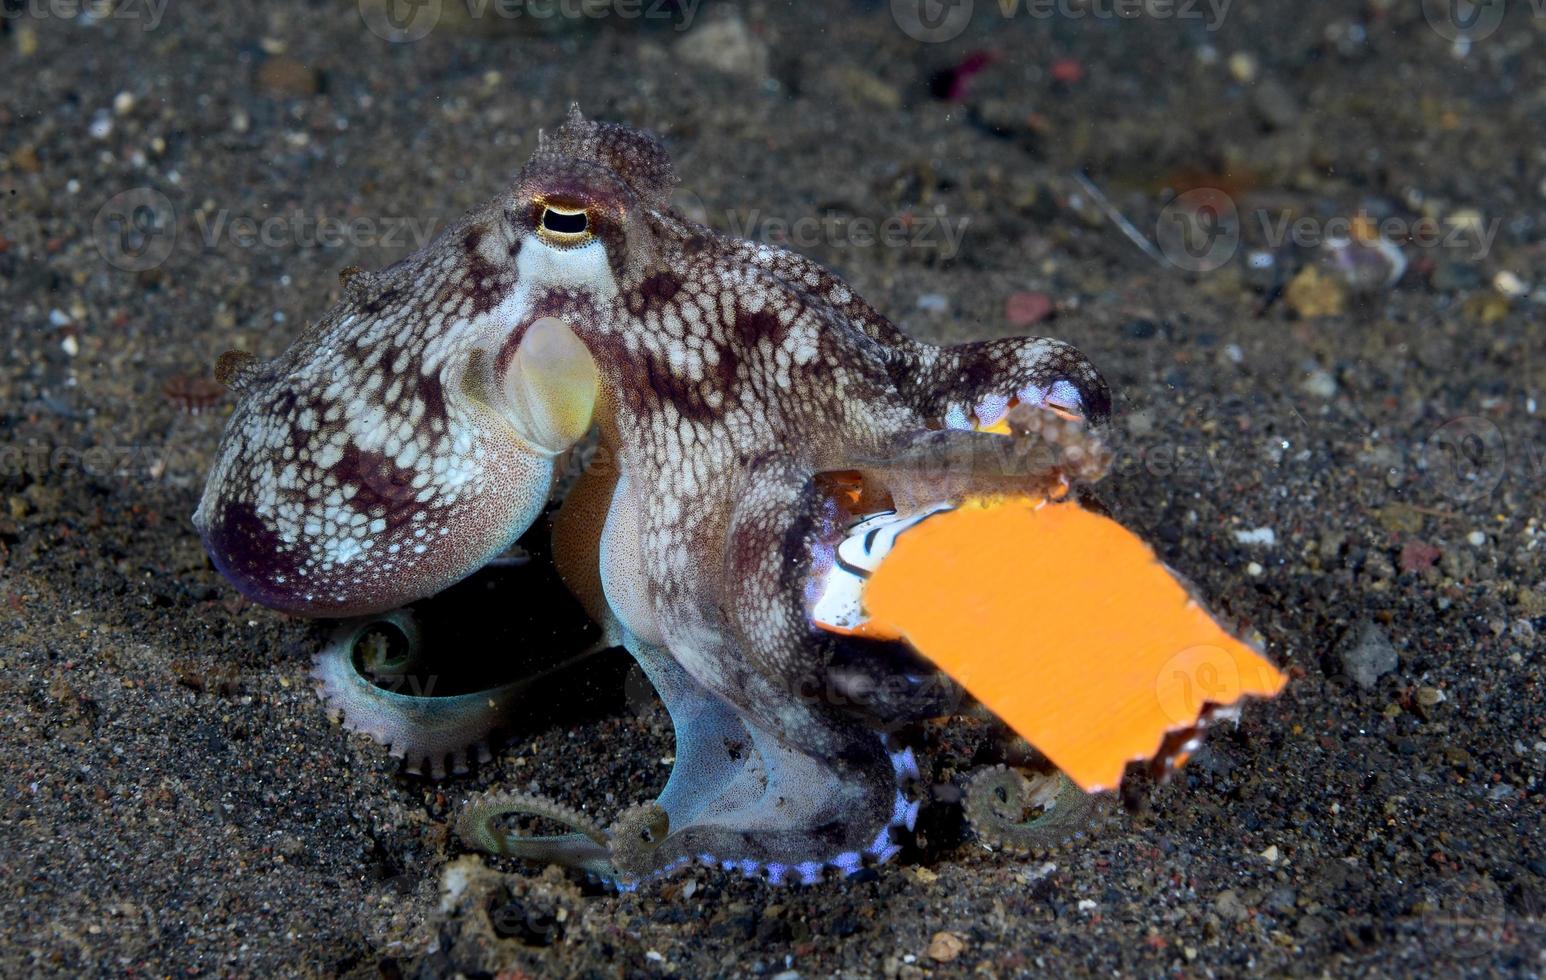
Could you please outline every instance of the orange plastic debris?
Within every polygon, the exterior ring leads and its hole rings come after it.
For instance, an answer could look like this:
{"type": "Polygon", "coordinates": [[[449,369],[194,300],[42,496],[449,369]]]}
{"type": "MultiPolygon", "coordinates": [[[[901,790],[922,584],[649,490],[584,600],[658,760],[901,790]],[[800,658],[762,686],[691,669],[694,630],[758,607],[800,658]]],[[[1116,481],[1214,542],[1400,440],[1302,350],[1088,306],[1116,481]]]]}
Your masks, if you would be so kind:
{"type": "Polygon", "coordinates": [[[1274,697],[1287,679],[1256,651],[1227,633],[1188,594],[1143,541],[1117,523],[1074,504],[1018,499],[974,502],[931,517],[901,536],[865,586],[862,602],[877,632],[897,631],[1088,792],[1116,787],[1128,762],[1155,758],[1167,733],[1194,727],[1207,704],[1228,706],[1246,696],[1274,697]]]}

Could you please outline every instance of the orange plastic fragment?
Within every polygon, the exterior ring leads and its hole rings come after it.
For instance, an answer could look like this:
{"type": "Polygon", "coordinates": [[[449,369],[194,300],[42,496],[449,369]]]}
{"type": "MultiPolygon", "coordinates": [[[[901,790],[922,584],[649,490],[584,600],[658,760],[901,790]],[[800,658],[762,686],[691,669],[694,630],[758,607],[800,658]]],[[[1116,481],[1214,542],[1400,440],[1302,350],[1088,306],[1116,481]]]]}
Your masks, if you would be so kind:
{"type": "Polygon", "coordinates": [[[1116,787],[1128,762],[1154,758],[1166,733],[1193,727],[1207,704],[1227,706],[1246,696],[1272,697],[1282,689],[1287,679],[1257,652],[1225,631],[1194,601],[1143,541],[1115,522],[1074,504],[1020,499],[977,501],[930,518],[903,534],[864,587],[864,607],[878,632],[897,631],[1088,792],[1116,787]]]}

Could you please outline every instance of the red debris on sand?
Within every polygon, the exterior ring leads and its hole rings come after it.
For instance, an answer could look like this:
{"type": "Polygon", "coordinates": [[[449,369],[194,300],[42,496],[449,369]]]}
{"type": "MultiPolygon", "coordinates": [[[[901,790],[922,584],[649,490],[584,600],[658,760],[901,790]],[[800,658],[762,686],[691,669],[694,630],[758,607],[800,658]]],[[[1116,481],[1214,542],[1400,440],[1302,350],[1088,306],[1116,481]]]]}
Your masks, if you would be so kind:
{"type": "Polygon", "coordinates": [[[1011,295],[1006,302],[1006,318],[1011,325],[1019,327],[1028,326],[1046,319],[1053,312],[1053,302],[1047,294],[1038,292],[1018,292],[1011,295]]]}
{"type": "Polygon", "coordinates": [[[1432,567],[1443,552],[1438,548],[1425,542],[1414,540],[1409,540],[1403,544],[1400,555],[1399,564],[1402,572],[1418,572],[1425,571],[1432,567]]]}
{"type": "Polygon", "coordinates": [[[951,102],[960,102],[965,100],[970,80],[1000,58],[999,52],[981,49],[969,53],[957,64],[940,72],[935,77],[934,88],[937,96],[951,102]]]}
{"type": "Polygon", "coordinates": [[[162,387],[162,395],[180,410],[188,414],[197,415],[214,407],[222,398],[226,390],[224,386],[211,379],[200,376],[180,374],[167,379],[162,387]]]}
{"type": "Polygon", "coordinates": [[[1053,61],[1049,69],[1050,76],[1054,82],[1071,85],[1077,83],[1085,77],[1085,70],[1081,62],[1074,58],[1066,57],[1053,61]]]}

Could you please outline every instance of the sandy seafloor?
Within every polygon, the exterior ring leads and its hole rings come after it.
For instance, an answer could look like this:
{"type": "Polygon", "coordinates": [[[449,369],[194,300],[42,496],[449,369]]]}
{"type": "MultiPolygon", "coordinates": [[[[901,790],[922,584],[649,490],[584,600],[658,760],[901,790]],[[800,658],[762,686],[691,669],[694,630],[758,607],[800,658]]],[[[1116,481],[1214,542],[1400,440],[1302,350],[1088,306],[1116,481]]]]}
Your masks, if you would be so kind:
{"type": "MultiPolygon", "coordinates": [[[[0,407],[0,975],[722,975],[1401,974],[1536,975],[1546,969],[1542,668],[1545,350],[1546,204],[1546,21],[1520,2],[1459,45],[1415,3],[1234,3],[1217,25],[1206,7],[1158,6],[1122,21],[1080,2],[1008,18],[986,1],[960,36],[915,41],[881,2],[710,4],[672,19],[467,17],[447,6],[430,37],[396,44],[371,34],[354,3],[127,3],[95,20],[39,0],[7,1],[0,43],[0,295],[5,345],[0,407]],[[605,820],[661,785],[672,746],[664,713],[601,670],[472,775],[436,784],[404,777],[379,748],[329,721],[306,676],[328,629],[243,603],[207,562],[188,520],[231,401],[204,390],[212,358],[234,346],[273,356],[339,295],[338,269],[399,259],[422,230],[494,195],[573,100],[593,115],[655,129],[677,158],[689,205],[718,227],[796,241],[919,337],[944,341],[1044,332],[1078,343],[1115,389],[1120,458],[1104,499],[1294,677],[1281,699],[1251,706],[1168,785],[1141,782],[1093,838],[1032,859],[991,852],[962,834],[950,787],[979,762],[969,723],[932,731],[925,832],[869,880],[784,890],[699,869],[619,898],[555,870],[500,865],[512,878],[443,913],[442,870],[465,853],[447,828],[465,798],[492,785],[543,791],[605,820]],[[1244,242],[1217,270],[1189,272],[1140,252],[1071,178],[1081,171],[1150,239],[1178,190],[1220,187],[1242,217],[1244,242]],[[1403,244],[1404,277],[1348,295],[1330,253],[1285,244],[1265,272],[1244,261],[1289,216],[1315,229],[1359,213],[1412,226],[1427,215],[1443,234],[1403,244]],[[1365,688],[1348,671],[1388,640],[1399,661],[1365,688]],[[862,221],[910,218],[903,240],[869,245],[862,221]]],[[[515,668],[542,635],[478,642],[450,653],[515,668]]],[[[481,604],[490,626],[521,610],[519,581],[506,601],[481,604]]],[[[1056,569],[1028,562],[1026,588],[1056,569]]]]}

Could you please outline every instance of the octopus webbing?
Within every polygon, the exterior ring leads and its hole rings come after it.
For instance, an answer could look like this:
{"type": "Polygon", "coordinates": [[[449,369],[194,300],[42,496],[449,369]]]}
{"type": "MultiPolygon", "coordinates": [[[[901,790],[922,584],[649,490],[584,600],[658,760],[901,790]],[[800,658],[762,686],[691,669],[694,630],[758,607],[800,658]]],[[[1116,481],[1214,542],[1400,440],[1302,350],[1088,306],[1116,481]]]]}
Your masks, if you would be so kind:
{"type": "MultiPolygon", "coordinates": [[[[428,246],[380,272],[345,270],[342,300],[273,361],[227,353],[216,374],[239,395],[194,520],[215,566],[252,600],[295,615],[344,618],[380,614],[440,591],[497,558],[545,512],[561,460],[582,441],[597,438],[603,451],[566,494],[552,522],[554,565],[589,615],[635,658],[672,716],[676,761],[663,791],[604,830],[573,810],[533,797],[492,798],[470,806],[460,826],[472,846],[585,868],[623,887],[695,861],[781,882],[811,882],[891,859],[917,815],[918,760],[892,733],[958,707],[960,692],[903,641],[826,628],[811,610],[849,528],[878,514],[916,515],[983,493],[1053,493],[1098,478],[1106,460],[1097,437],[1111,410],[1107,384],[1076,348],[1054,339],[1008,339],[940,347],[911,339],[831,272],[792,251],[721,235],[671,208],[674,168],[659,142],[639,130],[586,120],[575,108],[561,127],[545,135],[509,190],[456,222],[428,246]],[[497,825],[510,812],[567,823],[571,833],[535,839],[508,833],[497,825]]],[[[438,771],[486,735],[502,697],[434,700],[378,691],[324,657],[324,682],[347,723],[438,771]]],[[[1003,825],[1005,841],[1042,839],[1020,827],[1022,787],[995,777],[975,793],[974,822],[1003,825]]],[[[1079,814],[1064,793],[1052,813],[1079,814]]],[[[349,657],[347,638],[330,656],[349,657]]]]}

